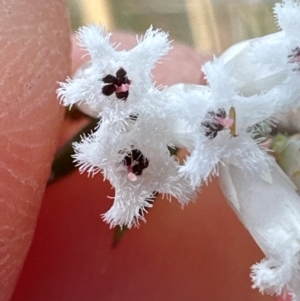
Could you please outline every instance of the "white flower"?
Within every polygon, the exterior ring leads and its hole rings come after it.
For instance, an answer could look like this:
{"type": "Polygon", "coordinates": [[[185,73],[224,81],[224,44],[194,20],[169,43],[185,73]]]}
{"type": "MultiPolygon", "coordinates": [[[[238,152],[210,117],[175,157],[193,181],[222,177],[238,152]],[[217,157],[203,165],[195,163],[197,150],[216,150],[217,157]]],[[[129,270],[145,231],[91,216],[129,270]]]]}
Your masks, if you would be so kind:
{"type": "Polygon", "coordinates": [[[191,154],[180,171],[189,178],[192,185],[196,187],[207,181],[210,176],[218,175],[218,163],[224,161],[257,174],[265,179],[269,178],[269,158],[265,151],[257,144],[263,140],[258,130],[262,128],[266,133],[271,129],[268,125],[284,114],[296,109],[300,104],[300,68],[299,63],[300,49],[295,45],[300,45],[300,37],[296,30],[300,25],[300,17],[291,22],[287,16],[289,9],[293,10],[292,16],[300,15],[300,5],[290,1],[286,1],[281,5],[276,6],[276,11],[278,22],[284,30],[274,35],[247,41],[232,47],[219,58],[205,64],[202,69],[208,82],[208,87],[199,88],[181,84],[168,89],[163,93],[175,103],[180,105],[175,107],[178,111],[180,129],[175,129],[178,139],[187,147],[191,154]],[[180,109],[185,105],[187,109],[180,109]]]}
{"type": "Polygon", "coordinates": [[[274,10],[278,25],[282,30],[277,33],[239,43],[231,47],[220,57],[231,77],[236,80],[237,90],[245,96],[250,96],[254,94],[265,92],[276,87],[281,93],[282,100],[286,102],[293,102],[295,97],[298,98],[300,88],[298,84],[300,77],[299,73],[300,63],[299,56],[300,58],[300,21],[299,17],[300,13],[300,7],[299,2],[288,0],[280,4],[276,4],[274,10]]]}
{"type": "Polygon", "coordinates": [[[86,171],[92,175],[100,171],[103,173],[104,177],[108,179],[115,188],[114,204],[108,212],[103,215],[105,221],[109,223],[112,227],[118,225],[130,227],[139,224],[139,219],[144,220],[144,214],[148,207],[152,207],[152,199],[155,193],[164,193],[169,200],[171,196],[177,198],[183,205],[194,197],[194,192],[185,179],[178,174],[179,164],[175,158],[171,156],[168,149],[170,133],[167,126],[167,121],[157,115],[155,119],[149,119],[144,113],[137,116],[120,121],[117,116],[112,115],[107,118],[103,118],[101,125],[95,133],[84,139],[79,143],[75,143],[75,159],[78,163],[81,172],[86,171]]]}
{"type": "Polygon", "coordinates": [[[140,98],[154,89],[153,85],[151,72],[158,60],[170,50],[170,42],[168,39],[168,34],[158,29],[149,28],[143,37],[137,40],[138,44],[136,47],[128,51],[116,51],[118,45],[110,44],[109,38],[111,34],[106,33],[102,26],[92,25],[78,29],[79,46],[85,48],[91,57],[91,61],[77,71],[73,79],[68,78],[66,83],[60,83],[61,87],[57,92],[64,106],[68,106],[77,103],[87,106],[84,110],[90,114],[95,116],[99,116],[104,108],[122,109],[126,110],[128,106],[131,106],[139,102],[140,98]]]}
{"type": "Polygon", "coordinates": [[[205,87],[180,84],[167,89],[164,93],[170,98],[171,103],[184,102],[186,106],[185,110],[181,109],[181,114],[179,118],[179,125],[182,124],[181,128],[177,127],[174,131],[177,138],[180,142],[188,148],[190,154],[185,163],[180,169],[181,173],[190,180],[191,185],[195,188],[201,186],[203,182],[207,182],[211,176],[218,175],[218,165],[225,160],[242,169],[246,169],[262,177],[266,177],[269,172],[269,157],[263,148],[258,146],[258,141],[253,138],[256,133],[256,124],[265,120],[270,117],[268,110],[262,111],[258,110],[259,106],[262,108],[272,106],[273,98],[266,95],[255,95],[246,98],[240,95],[233,89],[230,81],[230,77],[222,76],[221,60],[216,60],[213,64],[206,65],[207,73],[211,76],[218,74],[220,83],[226,81],[226,88],[222,87],[210,86],[205,87]],[[230,112],[235,114],[231,119],[229,115],[230,112]]]}
{"type": "Polygon", "coordinates": [[[207,63],[203,68],[208,84],[207,88],[180,84],[163,91],[176,105],[173,110],[186,105],[185,110],[181,109],[179,126],[173,128],[178,141],[187,146],[190,154],[180,172],[189,179],[193,187],[199,187],[213,175],[217,175],[224,194],[242,222],[250,232],[266,256],[263,262],[253,265],[251,275],[254,288],[258,288],[263,293],[280,295],[284,293],[290,294],[294,300],[300,301],[300,200],[296,187],[259,145],[263,138],[261,135],[268,132],[268,123],[298,107],[300,103],[298,46],[300,45],[297,31],[300,14],[299,3],[286,1],[281,5],[275,6],[279,24],[282,25],[283,31],[275,35],[242,43],[211,63],[207,63]],[[291,14],[297,26],[289,18],[289,9],[294,10],[291,14]],[[258,133],[262,126],[264,133],[258,133]]]}
{"type": "Polygon", "coordinates": [[[168,118],[175,119],[171,112],[166,111],[166,100],[161,91],[156,88],[152,82],[151,72],[155,64],[170,48],[167,34],[160,30],[153,30],[151,26],[143,38],[139,39],[136,47],[129,51],[116,51],[113,45],[109,43],[110,34],[106,33],[102,27],[94,26],[80,28],[78,35],[81,46],[87,49],[91,57],[91,61],[77,72],[74,79],[68,79],[66,84],[62,82],[58,94],[64,105],[72,105],[79,102],[85,105],[85,111],[91,115],[101,117],[98,129],[88,137],[83,137],[82,142],[74,144],[75,152],[74,158],[78,165],[81,172],[87,171],[91,176],[100,171],[109,180],[115,189],[114,203],[110,210],[102,216],[112,227],[118,225],[131,227],[139,224],[139,219],[143,219],[147,208],[152,206],[154,194],[159,193],[165,194],[167,198],[176,197],[183,205],[195,196],[193,189],[188,185],[188,181],[178,174],[179,164],[176,158],[171,156],[168,148],[173,146],[173,134],[170,128],[168,118]]]}
{"type": "Polygon", "coordinates": [[[169,198],[175,197],[184,205],[194,197],[194,191],[213,176],[219,176],[220,185],[230,204],[265,254],[267,258],[252,267],[253,287],[270,294],[290,293],[296,301],[300,301],[300,199],[292,182],[281,171],[260,143],[270,129],[270,123],[300,106],[300,84],[300,3],[290,0],[274,6],[277,21],[282,30],[273,35],[240,43],[202,67],[209,86],[200,86],[179,84],[160,91],[152,83],[151,72],[155,64],[170,48],[166,33],[150,28],[135,48],[129,51],[118,51],[109,42],[109,36],[102,27],[96,26],[85,27],[79,30],[80,45],[88,50],[92,61],[78,71],[75,78],[61,84],[58,94],[64,105],[87,104],[88,112],[101,118],[99,126],[95,132],[74,145],[75,151],[74,157],[81,172],[87,171],[91,175],[102,172],[115,188],[114,202],[110,210],[102,216],[112,226],[118,225],[131,227],[139,224],[139,219],[144,219],[144,214],[151,205],[156,192],[164,194],[169,198]],[[185,146],[190,153],[182,167],[169,153],[168,146],[185,146]]]}
{"type": "Polygon", "coordinates": [[[232,164],[220,165],[219,168],[220,175],[219,180],[222,191],[239,218],[252,235],[256,242],[265,254],[266,258],[253,266],[251,276],[253,283],[253,288],[258,288],[262,293],[266,293],[280,295],[284,293],[289,293],[293,295],[295,301],[300,299],[300,197],[296,192],[296,188],[291,181],[280,169],[275,162],[272,162],[271,169],[271,177],[272,181],[268,182],[258,177],[254,174],[236,167],[232,164]]]}
{"type": "Polygon", "coordinates": [[[298,2],[286,1],[275,9],[279,23],[284,31],[275,35],[242,43],[232,48],[218,59],[206,64],[203,68],[209,86],[199,88],[182,85],[177,85],[164,92],[176,103],[185,102],[189,108],[184,111],[179,124],[187,124],[185,133],[183,128],[176,128],[177,140],[187,144],[190,155],[180,170],[190,181],[193,186],[197,187],[214,175],[218,176],[223,192],[242,222],[266,255],[266,259],[252,267],[253,286],[262,292],[279,295],[286,292],[292,295],[295,300],[300,300],[300,201],[296,187],[259,145],[263,137],[256,140],[259,128],[264,127],[264,132],[268,132],[267,125],[277,117],[299,107],[299,44],[300,6],[298,2]],[[191,112],[191,119],[185,112],[191,112]],[[290,21],[289,16],[295,19],[290,21]]]}

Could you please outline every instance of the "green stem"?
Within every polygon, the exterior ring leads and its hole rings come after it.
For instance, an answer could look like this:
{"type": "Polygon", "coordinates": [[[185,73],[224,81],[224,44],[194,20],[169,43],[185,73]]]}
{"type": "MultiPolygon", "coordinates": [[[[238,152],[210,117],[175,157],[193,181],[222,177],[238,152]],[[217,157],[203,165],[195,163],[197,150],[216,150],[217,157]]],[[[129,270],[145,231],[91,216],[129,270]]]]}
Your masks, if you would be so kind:
{"type": "MultiPolygon", "coordinates": [[[[116,226],[114,230],[113,238],[112,243],[112,247],[115,248],[118,246],[127,230],[129,230],[129,228],[125,226],[121,227],[120,226],[116,226]]],[[[151,201],[153,204],[158,194],[158,192],[153,192],[153,196],[148,200],[151,201]]],[[[149,210],[152,207],[149,207],[148,212],[149,210]]]]}

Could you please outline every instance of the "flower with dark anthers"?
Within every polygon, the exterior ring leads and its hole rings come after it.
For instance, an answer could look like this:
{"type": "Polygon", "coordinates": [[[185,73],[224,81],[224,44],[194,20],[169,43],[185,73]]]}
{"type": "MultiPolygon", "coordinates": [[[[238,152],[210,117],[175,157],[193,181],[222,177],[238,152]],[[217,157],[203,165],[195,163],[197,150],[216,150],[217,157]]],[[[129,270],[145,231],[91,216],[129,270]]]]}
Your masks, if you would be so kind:
{"type": "Polygon", "coordinates": [[[156,64],[171,48],[168,34],[159,29],[155,29],[151,26],[142,37],[137,39],[137,46],[127,51],[125,50],[118,51],[116,45],[110,41],[110,34],[101,26],[91,25],[87,27],[81,27],[77,34],[80,47],[89,53],[91,60],[77,71],[74,77],[66,80],[58,90],[58,95],[63,105],[67,106],[78,105],[92,117],[101,118],[101,125],[96,128],[94,133],[83,137],[81,142],[74,143],[74,158],[78,165],[81,172],[85,171],[92,175],[101,171],[105,179],[109,180],[114,188],[114,200],[110,209],[103,215],[103,219],[113,227],[117,225],[130,227],[138,225],[140,220],[144,220],[144,215],[148,208],[152,206],[148,201],[153,198],[153,191],[164,194],[168,198],[174,197],[183,205],[195,197],[194,189],[186,178],[178,174],[179,164],[178,160],[169,154],[168,147],[174,145],[173,140],[174,135],[171,120],[177,120],[177,114],[166,108],[168,100],[164,95],[161,90],[156,87],[152,79],[152,71],[156,64]]]}
{"type": "MultiPolygon", "coordinates": [[[[160,90],[155,87],[152,76],[152,71],[156,64],[171,48],[168,34],[159,29],[155,29],[151,26],[140,39],[138,38],[136,47],[129,50],[122,50],[118,51],[116,45],[110,41],[111,33],[108,33],[103,26],[95,25],[81,27],[77,33],[78,43],[90,56],[91,60],[78,69],[73,78],[67,78],[66,82],[59,83],[61,87],[57,90],[58,96],[64,105],[67,106],[76,104],[82,111],[95,118],[102,116],[107,109],[114,110],[119,113],[126,111],[130,114],[139,114],[139,104],[142,110],[148,116],[153,116],[150,111],[157,108],[156,104],[160,107],[159,111],[162,111],[163,102],[160,90]],[[131,106],[135,106],[133,111],[131,106]],[[126,100],[130,100],[129,104],[126,100]]],[[[127,113],[122,117],[127,118],[127,113]]]]}
{"type": "Polygon", "coordinates": [[[218,132],[224,129],[224,126],[219,122],[217,118],[221,118],[225,119],[226,118],[226,114],[225,110],[221,108],[221,109],[218,110],[217,113],[211,111],[207,113],[207,116],[209,120],[202,122],[202,126],[204,127],[206,136],[212,139],[216,137],[218,132]]]}
{"type": "Polygon", "coordinates": [[[79,29],[79,45],[88,50],[92,61],[72,79],[67,79],[58,90],[58,96],[65,106],[81,103],[88,105],[97,117],[101,117],[102,123],[94,133],[73,144],[75,152],[74,159],[81,172],[87,171],[91,176],[101,171],[104,177],[110,181],[115,190],[113,205],[102,217],[113,227],[117,225],[130,227],[138,224],[152,204],[154,191],[174,197],[184,204],[190,201],[200,186],[210,182],[211,177],[218,176],[223,193],[243,224],[252,235],[267,257],[253,266],[251,274],[253,286],[263,293],[291,296],[293,301],[300,301],[299,251],[300,247],[300,199],[295,187],[260,143],[269,133],[270,120],[300,108],[300,89],[298,69],[300,61],[300,0],[284,0],[274,8],[277,23],[282,30],[274,34],[240,43],[232,47],[223,54],[201,66],[208,86],[181,84],[160,91],[153,85],[151,75],[154,65],[170,48],[167,34],[150,27],[136,47],[128,51],[116,51],[116,46],[109,41],[110,35],[100,26],[93,25],[79,29]],[[189,154],[182,165],[167,151],[169,146],[184,146],[189,154]],[[107,96],[127,100],[130,82],[124,69],[118,66],[125,66],[133,81],[129,102],[110,101],[107,96]],[[151,165],[146,157],[141,151],[151,158],[151,165]],[[267,128],[260,132],[258,127],[267,128]]]}
{"type": "Polygon", "coordinates": [[[132,181],[136,181],[137,177],[135,176],[139,176],[142,175],[143,170],[148,167],[149,163],[149,160],[143,155],[141,151],[137,149],[133,149],[130,153],[126,155],[122,161],[123,165],[127,167],[128,174],[128,178],[132,181]]]}
{"type": "Polygon", "coordinates": [[[107,96],[109,96],[115,93],[117,98],[120,99],[125,100],[128,98],[129,92],[129,87],[131,82],[128,78],[127,76],[127,72],[122,67],[116,72],[116,76],[114,76],[110,74],[106,75],[102,80],[106,85],[102,88],[102,93],[107,96]]]}
{"type": "Polygon", "coordinates": [[[293,49],[290,55],[288,55],[289,63],[298,63],[298,67],[292,70],[296,71],[300,71],[300,47],[297,47],[293,49]]]}
{"type": "Polygon", "coordinates": [[[207,120],[201,123],[205,130],[205,135],[210,138],[212,139],[216,137],[218,133],[218,132],[228,128],[232,125],[233,121],[232,119],[227,117],[226,111],[222,108],[221,108],[219,109],[218,109],[217,113],[211,111],[207,113],[207,117],[211,120],[207,120]]]}
{"type": "Polygon", "coordinates": [[[293,49],[291,54],[288,57],[292,63],[293,62],[298,61],[300,57],[300,47],[297,47],[293,49]]]}

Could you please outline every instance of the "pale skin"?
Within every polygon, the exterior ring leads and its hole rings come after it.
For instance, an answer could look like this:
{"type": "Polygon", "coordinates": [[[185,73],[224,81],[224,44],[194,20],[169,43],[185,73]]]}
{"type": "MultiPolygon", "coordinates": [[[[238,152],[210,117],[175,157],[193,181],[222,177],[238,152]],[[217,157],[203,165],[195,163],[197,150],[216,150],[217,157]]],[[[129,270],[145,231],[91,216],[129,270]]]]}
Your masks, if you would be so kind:
{"type": "MultiPolygon", "coordinates": [[[[1,81],[0,140],[0,301],[81,300],[209,300],[213,301],[226,300],[274,300],[251,289],[249,270],[250,265],[261,259],[263,255],[222,197],[218,184],[214,181],[199,194],[198,201],[181,210],[176,200],[171,203],[159,198],[147,216],[147,223],[126,233],[118,248],[111,249],[112,232],[100,218],[100,214],[106,211],[112,203],[107,197],[113,194],[108,183],[103,183],[101,176],[90,179],[76,172],[48,188],[44,193],[53,155],[57,146],[78,129],[79,125],[63,121],[63,110],[56,98],[57,81],[64,81],[67,75],[71,75],[85,61],[81,59],[82,53],[75,45],[72,52],[72,72],[70,57],[71,50],[70,33],[66,9],[63,0],[14,0],[4,1],[0,2],[1,81]]],[[[193,49],[178,43],[173,43],[174,48],[163,62],[154,69],[154,79],[158,84],[169,85],[180,82],[195,83],[203,82],[200,66],[206,59],[193,49]]],[[[135,35],[115,33],[112,40],[122,43],[123,47],[129,49],[135,44],[135,35]]]]}

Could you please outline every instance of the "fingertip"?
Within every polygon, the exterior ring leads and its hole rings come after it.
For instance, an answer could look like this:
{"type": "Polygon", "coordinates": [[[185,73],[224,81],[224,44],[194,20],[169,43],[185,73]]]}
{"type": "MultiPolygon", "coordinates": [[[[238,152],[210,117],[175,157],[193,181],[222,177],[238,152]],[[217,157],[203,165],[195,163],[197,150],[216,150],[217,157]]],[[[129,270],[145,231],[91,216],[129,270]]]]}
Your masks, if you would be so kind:
{"type": "Polygon", "coordinates": [[[2,2],[0,16],[0,53],[1,74],[0,125],[1,123],[0,142],[1,151],[0,156],[0,188],[1,192],[0,201],[0,266],[1,270],[0,283],[0,300],[4,301],[10,298],[15,284],[32,239],[43,193],[49,172],[51,162],[56,144],[57,134],[62,120],[63,112],[59,106],[56,96],[57,81],[63,80],[69,71],[70,63],[69,23],[65,2],[61,0],[46,1],[12,0],[2,2]]]}

